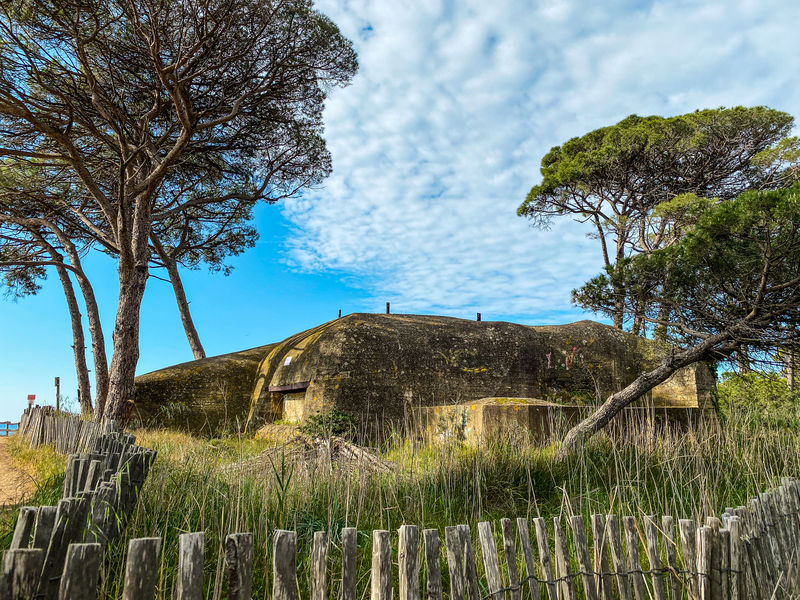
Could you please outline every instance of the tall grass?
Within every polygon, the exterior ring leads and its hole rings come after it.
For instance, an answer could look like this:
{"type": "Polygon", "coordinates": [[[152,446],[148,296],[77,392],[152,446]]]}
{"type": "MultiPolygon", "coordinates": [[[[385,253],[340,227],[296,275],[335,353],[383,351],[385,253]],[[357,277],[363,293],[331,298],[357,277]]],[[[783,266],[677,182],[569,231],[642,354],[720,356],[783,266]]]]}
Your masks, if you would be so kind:
{"type": "MultiPolygon", "coordinates": [[[[140,431],[140,443],[159,450],[159,458],[143,490],[141,501],[128,526],[126,537],[158,536],[164,539],[159,597],[168,598],[173,588],[180,532],[206,531],[206,582],[208,597],[220,597],[225,587],[219,566],[225,536],[231,532],[252,531],[255,541],[254,598],[268,598],[272,532],[278,528],[298,531],[299,584],[304,594],[309,586],[309,556],[313,530],[328,530],[332,537],[331,559],[335,575],[339,563],[338,536],[342,527],[351,526],[359,530],[359,573],[368,574],[372,529],[394,530],[404,523],[439,529],[443,537],[445,526],[466,523],[474,527],[478,521],[507,517],[602,513],[663,515],[700,520],[741,503],[787,476],[800,475],[800,434],[790,429],[770,429],[747,414],[733,413],[723,423],[710,419],[689,430],[644,428],[624,436],[598,435],[579,453],[562,462],[554,461],[555,445],[550,443],[529,444],[495,440],[479,448],[456,444],[435,446],[399,439],[381,450],[384,457],[397,463],[392,473],[315,469],[276,458],[261,469],[232,475],[226,467],[261,450],[257,442],[235,438],[213,444],[176,434],[140,431]]],[[[105,587],[113,597],[120,592],[124,548],[121,544],[112,549],[112,560],[105,587]]],[[[366,575],[359,580],[360,594],[368,595],[366,575]]],[[[331,597],[336,597],[338,581],[333,577],[331,597]]]]}
{"type": "MultiPolygon", "coordinates": [[[[204,530],[206,537],[206,598],[224,597],[225,585],[220,566],[225,535],[235,532],[254,533],[254,598],[268,598],[270,586],[271,536],[276,528],[298,531],[298,567],[300,591],[305,595],[310,585],[309,556],[313,530],[328,530],[331,535],[331,597],[338,595],[339,531],[347,525],[359,530],[358,586],[360,597],[368,597],[371,530],[395,530],[403,523],[438,529],[443,540],[445,526],[466,523],[475,531],[476,522],[504,517],[541,517],[612,512],[621,515],[657,514],[698,520],[737,505],[788,476],[800,476],[800,435],[794,428],[765,423],[757,411],[736,406],[721,420],[711,418],[690,429],[640,427],[622,435],[607,433],[596,436],[580,452],[563,461],[554,460],[557,445],[551,441],[534,443],[496,439],[476,448],[458,443],[434,445],[396,437],[379,450],[383,458],[393,461],[397,467],[387,474],[359,469],[330,469],[295,463],[279,454],[243,471],[231,467],[268,449],[269,442],[237,437],[209,441],[170,431],[138,430],[139,443],[160,452],[121,541],[110,546],[103,584],[108,597],[120,597],[127,538],[156,536],[163,539],[158,598],[171,598],[177,564],[178,534],[204,530]]],[[[39,463],[42,478],[35,503],[54,504],[60,494],[64,474],[53,466],[65,462],[47,449],[30,451],[21,446],[14,451],[18,458],[39,463]]],[[[5,511],[2,524],[6,546],[13,526],[13,512],[5,511]]]]}

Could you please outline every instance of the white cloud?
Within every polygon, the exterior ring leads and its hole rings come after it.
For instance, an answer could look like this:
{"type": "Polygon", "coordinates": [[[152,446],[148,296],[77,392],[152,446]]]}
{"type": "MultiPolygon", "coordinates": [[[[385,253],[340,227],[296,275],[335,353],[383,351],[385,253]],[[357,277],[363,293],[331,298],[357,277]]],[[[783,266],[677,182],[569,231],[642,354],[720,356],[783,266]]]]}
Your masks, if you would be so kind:
{"type": "Polygon", "coordinates": [[[706,107],[765,104],[799,115],[800,94],[794,80],[800,64],[795,25],[800,17],[800,4],[779,1],[587,2],[561,0],[532,4],[527,1],[392,2],[323,0],[317,3],[357,45],[361,68],[351,87],[333,92],[326,111],[326,138],[334,160],[334,174],[321,189],[286,204],[283,211],[297,229],[289,241],[289,260],[305,271],[331,270],[355,280],[377,298],[392,299],[400,310],[465,314],[478,310],[532,320],[557,319],[569,311],[569,291],[600,270],[597,243],[584,237],[584,228],[568,221],[557,222],[551,231],[533,231],[514,211],[537,180],[539,160],[551,146],[631,114],[676,114],[706,107]]]}

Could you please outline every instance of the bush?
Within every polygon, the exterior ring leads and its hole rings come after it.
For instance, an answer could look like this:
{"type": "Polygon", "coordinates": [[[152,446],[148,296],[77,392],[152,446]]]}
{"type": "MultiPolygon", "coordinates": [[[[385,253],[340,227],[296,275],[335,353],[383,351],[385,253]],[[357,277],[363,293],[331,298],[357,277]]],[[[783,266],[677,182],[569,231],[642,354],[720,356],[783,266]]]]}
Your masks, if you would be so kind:
{"type": "Polygon", "coordinates": [[[773,373],[765,373],[753,372],[741,374],[726,372],[722,376],[717,388],[717,395],[720,409],[724,415],[743,417],[755,423],[769,427],[785,427],[796,428],[800,427],[800,392],[789,388],[785,379],[773,373]]]}
{"type": "Polygon", "coordinates": [[[326,412],[308,417],[305,423],[299,427],[299,431],[313,438],[328,438],[333,436],[337,436],[352,439],[357,431],[357,419],[353,416],[343,412],[334,407],[326,412]]]}

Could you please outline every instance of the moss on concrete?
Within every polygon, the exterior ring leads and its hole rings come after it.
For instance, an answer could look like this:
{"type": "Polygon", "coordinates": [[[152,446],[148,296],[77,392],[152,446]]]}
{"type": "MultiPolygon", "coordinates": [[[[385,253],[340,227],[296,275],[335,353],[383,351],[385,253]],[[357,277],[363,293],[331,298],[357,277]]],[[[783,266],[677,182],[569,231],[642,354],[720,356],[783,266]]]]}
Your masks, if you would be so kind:
{"type": "MultiPolygon", "coordinates": [[[[507,399],[534,398],[557,404],[591,404],[624,387],[641,373],[656,366],[665,349],[649,341],[588,320],[560,326],[534,327],[505,322],[478,322],[439,316],[391,315],[356,313],[299,333],[279,343],[163,369],[137,378],[137,411],[141,421],[181,427],[197,432],[213,432],[246,420],[251,431],[275,419],[297,422],[333,407],[356,416],[367,428],[387,422],[406,423],[415,420],[422,407],[458,404],[490,397],[507,399]]],[[[702,364],[691,368],[646,399],[660,405],[696,406],[703,403],[714,382],[702,364]]]]}
{"type": "Polygon", "coordinates": [[[246,350],[179,364],[139,376],[136,380],[136,398],[134,414],[134,424],[175,428],[208,435],[213,435],[237,429],[237,423],[243,427],[249,405],[257,370],[261,361],[275,345],[271,344],[246,350]]]}

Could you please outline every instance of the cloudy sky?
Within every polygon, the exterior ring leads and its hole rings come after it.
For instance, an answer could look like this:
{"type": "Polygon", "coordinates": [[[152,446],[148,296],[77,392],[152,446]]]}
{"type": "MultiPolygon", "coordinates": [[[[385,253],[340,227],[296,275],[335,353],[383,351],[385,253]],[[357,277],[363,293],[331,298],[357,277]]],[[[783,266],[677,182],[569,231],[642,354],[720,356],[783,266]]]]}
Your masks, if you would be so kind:
{"type": "MultiPolygon", "coordinates": [[[[570,291],[600,270],[599,248],[579,224],[557,221],[550,231],[535,231],[515,213],[528,190],[540,180],[538,165],[551,146],[634,114],[676,115],[705,107],[767,105],[800,116],[800,45],[797,32],[800,3],[781,0],[675,1],[671,2],[560,0],[541,1],[319,0],[316,4],[355,42],[361,69],[350,87],[333,91],[326,108],[326,138],[334,159],[334,173],[321,187],[281,206],[263,208],[257,215],[262,237],[256,249],[232,262],[237,269],[228,278],[203,272],[187,273],[186,282],[198,327],[210,355],[268,343],[335,317],[336,312],[379,311],[388,299],[396,312],[431,313],[535,323],[565,322],[588,317],[570,305],[570,291]]],[[[52,396],[53,376],[62,376],[67,396],[75,386],[70,346],[71,335],[57,281],[49,282],[38,297],[0,304],[0,407],[12,420],[29,392],[46,401],[52,396]]],[[[143,311],[141,373],[191,358],[168,286],[155,280],[150,284],[143,311]]],[[[97,258],[92,263],[110,342],[116,300],[113,265],[97,258]]]]}

